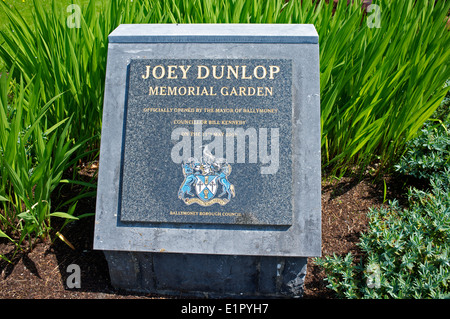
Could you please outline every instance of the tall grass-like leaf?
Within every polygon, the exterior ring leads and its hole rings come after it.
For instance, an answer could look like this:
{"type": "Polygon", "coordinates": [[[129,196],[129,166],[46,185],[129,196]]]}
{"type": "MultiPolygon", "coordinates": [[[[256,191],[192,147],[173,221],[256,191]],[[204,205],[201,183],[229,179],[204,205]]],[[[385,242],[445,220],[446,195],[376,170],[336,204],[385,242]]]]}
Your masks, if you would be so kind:
{"type": "Polygon", "coordinates": [[[54,217],[58,217],[66,219],[71,219],[76,220],[80,219],[68,213],[60,212],[53,212],[55,213],[50,213],[49,216],[54,217]]]}
{"type": "Polygon", "coordinates": [[[34,77],[25,87],[23,78],[17,84],[12,77],[12,71],[5,77],[6,72],[0,76],[0,129],[1,133],[0,144],[0,202],[2,206],[0,221],[0,228],[17,239],[17,246],[21,244],[26,237],[30,238],[30,246],[38,237],[46,238],[52,228],[51,223],[51,217],[77,219],[73,214],[74,205],[67,213],[60,212],[52,213],[51,195],[60,183],[63,174],[75,161],[92,152],[75,154],[88,140],[76,142],[68,136],[72,123],[72,117],[64,119],[49,127],[48,119],[51,108],[64,94],[60,94],[50,99],[46,104],[42,103],[42,90],[39,86],[40,80],[40,73],[34,77]],[[8,97],[10,91],[12,96],[8,97]]]}
{"type": "Polygon", "coordinates": [[[443,86],[449,77],[450,35],[444,24],[450,5],[449,1],[403,0],[383,0],[373,1],[381,10],[381,28],[370,28],[367,21],[372,13],[365,13],[359,1],[339,1],[335,8],[333,1],[225,0],[221,1],[157,0],[135,1],[121,0],[96,3],[92,1],[82,8],[81,28],[67,28],[65,12],[53,5],[52,10],[44,11],[38,1],[34,0],[33,28],[21,18],[20,13],[0,2],[7,15],[12,32],[1,31],[5,42],[0,47],[0,56],[9,68],[16,63],[15,77],[22,75],[26,82],[39,74],[40,94],[45,102],[65,92],[49,109],[46,118],[49,128],[72,116],[72,123],[67,137],[82,140],[95,136],[90,147],[98,148],[100,134],[108,34],[122,23],[313,23],[319,34],[320,62],[322,151],[324,167],[340,171],[355,165],[362,167],[379,158],[386,169],[403,153],[407,141],[416,136],[425,120],[431,116],[448,90],[443,86]]]}

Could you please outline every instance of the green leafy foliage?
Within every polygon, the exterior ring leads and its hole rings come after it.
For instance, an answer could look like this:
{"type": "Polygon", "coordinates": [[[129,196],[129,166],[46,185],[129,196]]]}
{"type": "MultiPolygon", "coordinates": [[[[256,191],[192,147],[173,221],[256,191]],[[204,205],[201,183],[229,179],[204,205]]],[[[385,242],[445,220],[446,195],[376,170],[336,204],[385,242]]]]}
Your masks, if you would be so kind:
{"type": "Polygon", "coordinates": [[[324,268],[327,274],[328,287],[335,291],[339,297],[346,298],[448,298],[450,294],[450,168],[448,164],[450,144],[449,122],[437,125],[430,123],[426,124],[421,135],[409,143],[409,148],[397,168],[402,173],[409,174],[429,181],[431,189],[424,191],[413,188],[408,191],[409,204],[407,208],[400,207],[397,201],[391,201],[387,207],[370,210],[368,230],[361,235],[359,246],[364,254],[356,263],[353,255],[341,256],[329,256],[315,261],[324,268]]]}
{"type": "Polygon", "coordinates": [[[450,165],[450,112],[448,99],[448,95],[442,103],[439,109],[435,112],[434,119],[426,123],[421,130],[421,134],[416,138],[407,143],[407,148],[406,152],[400,159],[399,164],[395,165],[395,169],[400,173],[413,176],[417,178],[428,179],[435,174],[440,172],[450,165]],[[439,118],[446,119],[445,123],[439,118]]]}
{"type": "Polygon", "coordinates": [[[330,256],[320,259],[315,259],[316,263],[324,268],[327,274],[328,287],[336,292],[339,297],[346,298],[446,298],[450,292],[450,171],[447,169],[437,178],[432,179],[433,190],[429,193],[412,189],[409,194],[411,207],[407,209],[400,208],[397,202],[391,202],[389,207],[370,211],[368,215],[370,219],[369,228],[362,236],[359,244],[364,255],[359,262],[355,263],[351,254],[344,256],[330,256]]]}
{"type": "Polygon", "coordinates": [[[323,166],[336,171],[345,171],[348,166],[359,165],[363,167],[368,163],[379,160],[382,167],[389,168],[403,153],[406,143],[412,139],[439,105],[448,90],[444,85],[449,76],[450,34],[445,27],[444,21],[450,8],[450,1],[404,0],[373,0],[380,13],[378,17],[374,11],[365,13],[359,1],[339,1],[337,7],[333,8],[333,1],[294,1],[276,0],[264,1],[232,0],[221,1],[207,0],[151,0],[133,1],[125,0],[94,2],[82,7],[80,28],[70,28],[67,24],[68,13],[53,3],[52,10],[44,11],[38,1],[34,0],[33,28],[17,12],[0,2],[9,20],[9,30],[0,32],[5,41],[0,47],[0,56],[8,67],[17,64],[16,75],[21,74],[27,83],[35,75],[40,74],[41,94],[46,101],[66,91],[47,113],[49,123],[55,124],[72,115],[73,124],[68,135],[80,138],[96,136],[92,148],[98,147],[101,121],[106,63],[108,34],[121,23],[313,23],[319,32],[320,44],[321,118],[323,166]],[[370,24],[375,18],[379,19],[379,29],[370,24]]]}
{"type": "Polygon", "coordinates": [[[382,167],[392,165],[402,153],[406,142],[412,138],[439,105],[447,90],[443,85],[449,76],[448,66],[449,56],[445,48],[449,42],[449,35],[442,23],[448,10],[448,3],[438,2],[435,7],[430,1],[374,1],[381,10],[381,28],[369,28],[360,21],[360,10],[356,8],[344,8],[343,4],[338,6],[336,13],[324,30],[319,24],[318,29],[321,36],[321,57],[322,69],[326,66],[329,70],[321,71],[321,77],[323,150],[329,162],[346,166],[353,163],[365,165],[379,157],[382,167]]]}
{"type": "MultiPolygon", "coordinates": [[[[62,174],[75,160],[88,154],[95,156],[99,145],[102,120],[102,111],[108,42],[107,35],[120,24],[128,23],[313,23],[319,32],[321,97],[321,117],[323,166],[337,172],[356,165],[362,166],[379,159],[380,167],[389,168],[403,154],[408,142],[416,136],[423,124],[435,111],[448,90],[444,83],[449,79],[450,37],[444,22],[450,7],[450,2],[422,0],[374,0],[380,11],[380,28],[368,25],[374,13],[365,13],[359,1],[340,1],[335,9],[332,1],[323,1],[195,0],[90,1],[81,7],[80,28],[69,27],[67,20],[70,14],[53,0],[50,10],[43,8],[38,0],[30,0],[33,4],[32,22],[24,19],[20,12],[0,1],[0,7],[7,19],[7,27],[1,30],[0,56],[10,73],[13,85],[9,85],[2,74],[0,120],[1,174],[0,197],[0,228],[7,233],[19,232],[21,241],[27,233],[42,236],[48,234],[50,217],[69,218],[64,213],[52,211],[50,195],[60,183],[80,183],[72,179],[62,179],[62,174]],[[90,141],[82,147],[82,141],[90,141]]],[[[86,194],[92,195],[93,185],[87,184],[85,192],[65,203],[71,207],[86,194]]],[[[347,281],[352,277],[351,273],[346,273],[347,281]]]]}
{"type": "Polygon", "coordinates": [[[51,216],[55,217],[75,219],[72,208],[66,213],[52,212],[51,195],[61,181],[63,174],[79,157],[73,157],[75,153],[86,141],[77,142],[68,136],[69,129],[72,124],[72,118],[67,118],[49,127],[47,116],[51,106],[61,96],[56,96],[44,104],[41,100],[41,88],[34,81],[39,83],[38,78],[34,79],[25,87],[22,79],[17,83],[11,80],[12,73],[2,72],[0,76],[0,206],[1,210],[0,219],[0,229],[2,236],[15,241],[20,246],[24,239],[28,237],[30,246],[33,240],[47,237],[51,228],[51,216]]]}

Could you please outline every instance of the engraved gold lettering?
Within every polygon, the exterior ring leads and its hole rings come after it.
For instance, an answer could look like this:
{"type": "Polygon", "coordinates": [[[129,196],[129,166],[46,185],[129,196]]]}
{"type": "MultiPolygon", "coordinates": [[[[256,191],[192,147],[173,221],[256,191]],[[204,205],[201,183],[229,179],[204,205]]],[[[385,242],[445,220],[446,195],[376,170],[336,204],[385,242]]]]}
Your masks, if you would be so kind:
{"type": "Polygon", "coordinates": [[[151,66],[149,65],[147,65],[146,68],[146,73],[142,75],[142,79],[147,79],[150,75],[150,70],[151,66]]]}
{"type": "Polygon", "coordinates": [[[273,87],[221,87],[220,91],[219,91],[221,95],[226,96],[273,96],[273,87]]]}
{"type": "Polygon", "coordinates": [[[180,68],[183,74],[182,79],[186,79],[187,77],[187,73],[188,71],[191,67],[191,65],[186,66],[182,65],[180,65],[180,68]]]}
{"type": "Polygon", "coordinates": [[[228,71],[227,79],[231,79],[231,75],[230,74],[232,73],[234,75],[235,79],[238,79],[239,71],[239,66],[235,66],[234,70],[233,67],[234,66],[229,66],[231,65],[227,66],[227,73],[228,71]]]}
{"type": "Polygon", "coordinates": [[[210,72],[208,67],[204,65],[198,65],[198,72],[197,79],[204,79],[208,77],[210,72]],[[203,75],[203,71],[202,71],[203,69],[205,73],[203,75]]]}
{"type": "Polygon", "coordinates": [[[187,91],[186,87],[180,87],[178,91],[178,93],[181,97],[182,96],[186,95],[187,91]]]}
{"type": "Polygon", "coordinates": [[[209,95],[209,93],[206,87],[203,87],[203,89],[201,95],[209,95]]]}
{"type": "Polygon", "coordinates": [[[269,67],[269,79],[274,79],[274,74],[275,74],[280,72],[280,68],[281,67],[272,65],[270,66],[269,67]]]}
{"type": "MultiPolygon", "coordinates": [[[[279,66],[273,65],[266,66],[260,65],[253,67],[253,70],[249,69],[247,65],[214,65],[210,66],[204,65],[197,65],[197,79],[207,79],[211,74],[214,79],[224,79],[226,74],[226,79],[241,79],[245,80],[256,79],[274,79],[276,75],[281,71],[279,66]]],[[[157,65],[153,67],[150,65],[146,65],[141,78],[145,80],[151,76],[155,79],[160,79],[164,78],[171,79],[179,79],[181,74],[181,79],[187,79],[188,73],[192,65],[157,65]]]]}
{"type": "Polygon", "coordinates": [[[175,72],[174,68],[175,69],[178,67],[175,65],[169,65],[167,66],[168,70],[168,74],[167,78],[170,79],[176,79],[179,77],[173,73],[175,73],[175,72]]]}
{"type": "Polygon", "coordinates": [[[149,95],[158,95],[158,93],[159,91],[157,86],[155,87],[150,86],[149,91],[149,95]]]}
{"type": "Polygon", "coordinates": [[[252,78],[251,74],[250,76],[246,76],[246,70],[247,66],[243,65],[245,66],[242,66],[242,79],[252,79],[252,78]]]}
{"type": "Polygon", "coordinates": [[[165,75],[165,69],[162,65],[158,65],[153,68],[152,74],[155,79],[160,79],[164,77],[165,75]],[[161,70],[160,71],[159,75],[156,73],[158,73],[157,69],[161,70]]]}
{"type": "Polygon", "coordinates": [[[255,78],[260,79],[261,79],[265,78],[267,74],[267,70],[264,66],[260,65],[256,66],[253,73],[254,73],[255,78]],[[262,73],[263,72],[261,76],[258,76],[258,69],[262,69],[262,73]]]}
{"type": "Polygon", "coordinates": [[[177,87],[168,87],[168,91],[167,95],[177,95],[177,87]]]}
{"type": "Polygon", "coordinates": [[[218,66],[214,65],[212,67],[212,72],[213,76],[215,79],[219,79],[223,78],[224,74],[224,67],[222,64],[221,69],[221,74],[219,77],[217,74],[217,67],[218,66]]]}

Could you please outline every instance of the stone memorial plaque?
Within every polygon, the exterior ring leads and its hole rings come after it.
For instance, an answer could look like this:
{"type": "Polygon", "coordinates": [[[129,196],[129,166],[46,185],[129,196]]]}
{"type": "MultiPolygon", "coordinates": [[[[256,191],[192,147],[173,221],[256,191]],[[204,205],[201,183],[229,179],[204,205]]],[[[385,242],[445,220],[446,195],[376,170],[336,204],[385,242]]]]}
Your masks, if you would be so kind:
{"type": "MultiPolygon", "coordinates": [[[[321,255],[320,85],[318,35],[313,25],[202,24],[178,25],[139,25],[120,25],[109,37],[102,129],[94,242],[94,248],[107,252],[111,268],[117,260],[112,253],[158,254],[162,256],[144,255],[132,260],[167,260],[176,260],[178,255],[190,254],[195,265],[196,256],[246,256],[246,263],[257,263],[252,257],[301,258],[321,255]]],[[[152,269],[171,269],[153,264],[152,269]]],[[[261,275],[264,271],[262,265],[255,267],[261,275]]]]}
{"type": "Polygon", "coordinates": [[[292,59],[131,59],[128,66],[123,155],[121,167],[120,222],[134,222],[260,225],[292,225],[293,176],[292,155],[293,133],[292,116],[293,112],[292,95],[292,59]]]}

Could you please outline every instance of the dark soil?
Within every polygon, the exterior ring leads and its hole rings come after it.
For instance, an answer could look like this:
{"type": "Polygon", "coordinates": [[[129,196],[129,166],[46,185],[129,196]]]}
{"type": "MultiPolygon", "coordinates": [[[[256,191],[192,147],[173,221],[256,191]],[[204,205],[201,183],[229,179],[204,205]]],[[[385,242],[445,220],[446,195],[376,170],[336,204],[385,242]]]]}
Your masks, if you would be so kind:
{"type": "MultiPolygon", "coordinates": [[[[92,250],[94,223],[94,217],[88,217],[70,223],[60,231],[76,249],[71,249],[68,245],[53,235],[54,242],[40,242],[30,251],[17,253],[13,259],[14,246],[3,239],[0,242],[0,253],[11,259],[11,264],[0,259],[0,298],[19,299],[129,299],[160,298],[165,296],[130,293],[114,289],[110,284],[107,263],[102,252],[92,250]],[[81,288],[67,288],[66,281],[69,275],[66,268],[71,264],[78,264],[81,270],[81,288]]],[[[360,233],[366,230],[368,220],[366,214],[369,208],[382,205],[385,198],[383,181],[374,182],[372,178],[357,179],[352,177],[322,182],[322,255],[326,256],[335,253],[341,255],[349,253],[359,254],[357,245],[360,233]]],[[[333,292],[326,288],[325,273],[309,260],[305,286],[304,299],[313,299],[334,298],[333,292]]],[[[407,182],[401,179],[385,178],[387,187],[386,199],[396,199],[405,200],[407,182]]],[[[93,213],[95,209],[95,198],[88,198],[79,202],[77,208],[78,214],[93,213]]]]}

